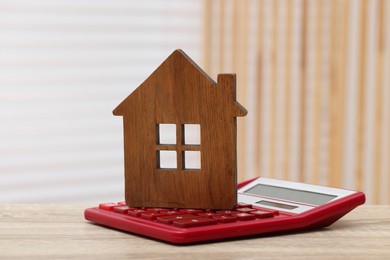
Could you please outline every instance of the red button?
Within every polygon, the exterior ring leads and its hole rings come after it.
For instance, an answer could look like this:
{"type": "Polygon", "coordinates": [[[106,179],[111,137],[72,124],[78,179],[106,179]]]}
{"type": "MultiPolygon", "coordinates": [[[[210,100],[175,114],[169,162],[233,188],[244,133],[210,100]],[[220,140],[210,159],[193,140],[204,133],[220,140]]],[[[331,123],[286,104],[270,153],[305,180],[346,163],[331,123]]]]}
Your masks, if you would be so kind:
{"type": "Polygon", "coordinates": [[[216,213],[210,212],[206,212],[204,213],[199,213],[198,216],[206,217],[210,217],[221,216],[221,215],[216,213]]]}
{"type": "Polygon", "coordinates": [[[123,202],[118,202],[117,204],[120,206],[126,206],[126,204],[123,200],[123,202]]]}
{"type": "Polygon", "coordinates": [[[163,210],[167,210],[164,208],[146,208],[146,210],[155,212],[159,212],[163,210]]]}
{"type": "Polygon", "coordinates": [[[252,208],[252,205],[247,203],[239,202],[238,202],[236,206],[237,210],[239,208],[252,208]]]}
{"type": "Polygon", "coordinates": [[[244,207],[246,208],[238,208],[237,211],[241,213],[248,213],[254,211],[256,211],[256,209],[250,208],[244,207]]]}
{"type": "Polygon", "coordinates": [[[127,214],[134,217],[140,217],[141,213],[143,213],[148,212],[148,211],[140,209],[135,209],[137,210],[129,210],[127,214]]]}
{"type": "Polygon", "coordinates": [[[195,215],[199,213],[202,213],[203,211],[204,210],[194,209],[183,209],[179,211],[184,212],[190,214],[195,214],[195,215]]]}
{"type": "Polygon", "coordinates": [[[256,218],[255,215],[246,213],[240,213],[233,215],[235,216],[241,221],[243,221],[252,220],[256,218]]]}
{"type": "Polygon", "coordinates": [[[217,216],[212,217],[218,221],[218,222],[225,223],[233,222],[237,221],[237,217],[233,216],[223,215],[222,216],[220,215],[218,216],[217,216]]]}
{"type": "Polygon", "coordinates": [[[174,222],[172,221],[187,219],[191,219],[197,216],[190,214],[184,214],[186,215],[181,215],[163,216],[157,217],[157,222],[159,222],[165,224],[171,224],[174,222]]]}
{"type": "Polygon", "coordinates": [[[186,219],[173,221],[173,224],[178,227],[184,228],[200,226],[208,225],[217,224],[217,220],[208,218],[194,218],[192,219],[186,219]]]}
{"type": "Polygon", "coordinates": [[[216,211],[217,214],[226,215],[230,215],[239,213],[238,211],[226,210],[222,210],[220,211],[216,211]]]}
{"type": "Polygon", "coordinates": [[[130,208],[127,206],[117,206],[113,208],[113,211],[118,213],[127,214],[130,208]]]}
{"type": "Polygon", "coordinates": [[[157,212],[152,212],[148,211],[150,212],[141,213],[141,218],[152,220],[154,220],[158,217],[162,216],[166,216],[163,214],[161,214],[157,212]]]}
{"type": "Polygon", "coordinates": [[[100,205],[99,203],[99,208],[104,210],[108,210],[110,211],[116,206],[118,206],[118,204],[114,203],[101,203],[100,205]]]}
{"type": "Polygon", "coordinates": [[[161,214],[168,215],[183,215],[187,213],[183,212],[172,210],[164,210],[160,211],[161,214]]]}
{"type": "Polygon", "coordinates": [[[255,210],[257,211],[253,211],[250,213],[254,215],[258,218],[270,218],[274,217],[274,216],[273,212],[269,212],[260,210],[255,210]]]}

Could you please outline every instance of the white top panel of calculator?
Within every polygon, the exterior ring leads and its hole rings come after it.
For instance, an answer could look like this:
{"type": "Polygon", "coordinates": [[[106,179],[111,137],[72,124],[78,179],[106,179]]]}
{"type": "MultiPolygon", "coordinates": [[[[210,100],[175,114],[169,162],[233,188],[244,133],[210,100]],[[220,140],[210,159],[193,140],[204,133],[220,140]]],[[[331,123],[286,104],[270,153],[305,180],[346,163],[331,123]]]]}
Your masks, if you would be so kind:
{"type": "Polygon", "coordinates": [[[238,202],[242,202],[251,204],[255,206],[277,210],[297,214],[302,213],[315,207],[341,199],[356,192],[349,190],[327,187],[303,183],[266,178],[259,178],[244,186],[238,190],[238,202]]]}

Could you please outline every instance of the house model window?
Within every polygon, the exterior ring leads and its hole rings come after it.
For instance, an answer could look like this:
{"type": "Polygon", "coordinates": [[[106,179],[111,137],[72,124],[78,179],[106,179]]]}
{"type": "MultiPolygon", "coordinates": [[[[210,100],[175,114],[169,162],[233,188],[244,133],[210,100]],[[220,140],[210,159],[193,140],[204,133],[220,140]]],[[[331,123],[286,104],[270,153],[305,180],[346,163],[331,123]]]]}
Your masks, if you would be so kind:
{"type": "Polygon", "coordinates": [[[176,145],[176,124],[158,124],[157,129],[158,133],[157,134],[157,143],[160,144],[176,145]]]}
{"type": "Polygon", "coordinates": [[[157,150],[157,169],[170,169],[197,170],[201,169],[200,124],[157,124],[156,130],[157,150]]]}

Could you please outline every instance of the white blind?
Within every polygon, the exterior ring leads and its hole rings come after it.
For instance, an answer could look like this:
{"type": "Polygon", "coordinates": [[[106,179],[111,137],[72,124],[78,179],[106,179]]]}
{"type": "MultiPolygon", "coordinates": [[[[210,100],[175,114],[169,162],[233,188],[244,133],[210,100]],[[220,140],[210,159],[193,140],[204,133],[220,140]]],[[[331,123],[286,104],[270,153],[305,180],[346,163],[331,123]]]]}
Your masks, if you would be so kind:
{"type": "Polygon", "coordinates": [[[0,202],[88,202],[92,203],[123,200],[123,147],[122,118],[113,116],[111,111],[132,91],[141,84],[174,49],[183,48],[195,61],[200,62],[202,39],[202,1],[157,0],[149,1],[139,1],[35,0],[0,0],[0,202]]]}

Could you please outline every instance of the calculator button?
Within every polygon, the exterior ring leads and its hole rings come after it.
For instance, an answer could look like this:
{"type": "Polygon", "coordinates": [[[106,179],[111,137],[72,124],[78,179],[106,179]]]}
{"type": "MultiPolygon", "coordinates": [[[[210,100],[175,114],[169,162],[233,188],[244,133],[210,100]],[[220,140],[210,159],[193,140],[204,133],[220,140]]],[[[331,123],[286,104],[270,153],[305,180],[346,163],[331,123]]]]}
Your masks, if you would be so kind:
{"type": "Polygon", "coordinates": [[[226,215],[231,215],[239,213],[238,211],[228,210],[219,210],[221,211],[216,211],[217,214],[226,215]]]}
{"type": "Polygon", "coordinates": [[[148,212],[147,210],[137,209],[135,210],[129,210],[127,214],[134,217],[140,217],[142,213],[148,212]]]}
{"type": "Polygon", "coordinates": [[[127,214],[129,210],[129,207],[127,206],[115,206],[117,207],[113,207],[112,211],[115,212],[125,214],[127,214]]]}
{"type": "Polygon", "coordinates": [[[195,215],[189,214],[183,214],[185,215],[181,215],[163,216],[157,217],[157,222],[159,222],[165,224],[171,224],[174,222],[172,221],[187,219],[191,219],[196,217],[195,215]]]}
{"type": "Polygon", "coordinates": [[[208,218],[193,218],[191,219],[185,219],[173,221],[173,224],[178,227],[184,228],[200,226],[208,225],[217,224],[217,220],[208,218]]]}
{"type": "Polygon", "coordinates": [[[237,220],[243,221],[252,220],[256,218],[256,216],[252,214],[244,213],[240,213],[233,215],[235,216],[239,219],[237,220]]]}
{"type": "Polygon", "coordinates": [[[257,211],[253,211],[250,213],[256,216],[256,218],[270,218],[274,217],[274,213],[273,212],[269,212],[260,210],[255,210],[257,211]]]}
{"type": "Polygon", "coordinates": [[[140,217],[141,215],[141,218],[152,220],[155,220],[157,217],[164,216],[164,214],[160,214],[162,213],[147,211],[149,212],[141,213],[140,217]]]}
{"type": "Polygon", "coordinates": [[[244,207],[246,208],[238,208],[237,211],[241,213],[248,213],[254,211],[256,211],[256,209],[250,208],[244,207]]]}
{"type": "Polygon", "coordinates": [[[183,209],[179,211],[184,212],[190,214],[195,214],[195,215],[199,213],[202,213],[203,211],[204,210],[194,209],[183,209]]]}
{"type": "Polygon", "coordinates": [[[118,206],[118,204],[114,203],[102,203],[100,204],[99,205],[99,209],[107,210],[111,211],[116,206],[118,206]]]}
{"type": "Polygon", "coordinates": [[[166,215],[171,215],[169,216],[176,215],[183,215],[187,213],[179,211],[171,210],[163,210],[158,213],[160,213],[166,215]]]}
{"type": "Polygon", "coordinates": [[[239,208],[252,208],[252,205],[247,203],[239,202],[238,202],[236,206],[237,210],[239,208]]]}
{"type": "Polygon", "coordinates": [[[223,223],[235,222],[237,221],[237,217],[233,216],[225,215],[220,215],[218,216],[214,216],[212,217],[218,221],[218,222],[223,223]]]}
{"type": "Polygon", "coordinates": [[[167,209],[161,208],[146,208],[147,211],[157,212],[161,212],[162,211],[167,209]]]}
{"type": "Polygon", "coordinates": [[[204,213],[199,213],[198,216],[206,217],[210,217],[221,216],[221,215],[216,213],[210,212],[206,212],[204,213]]]}

